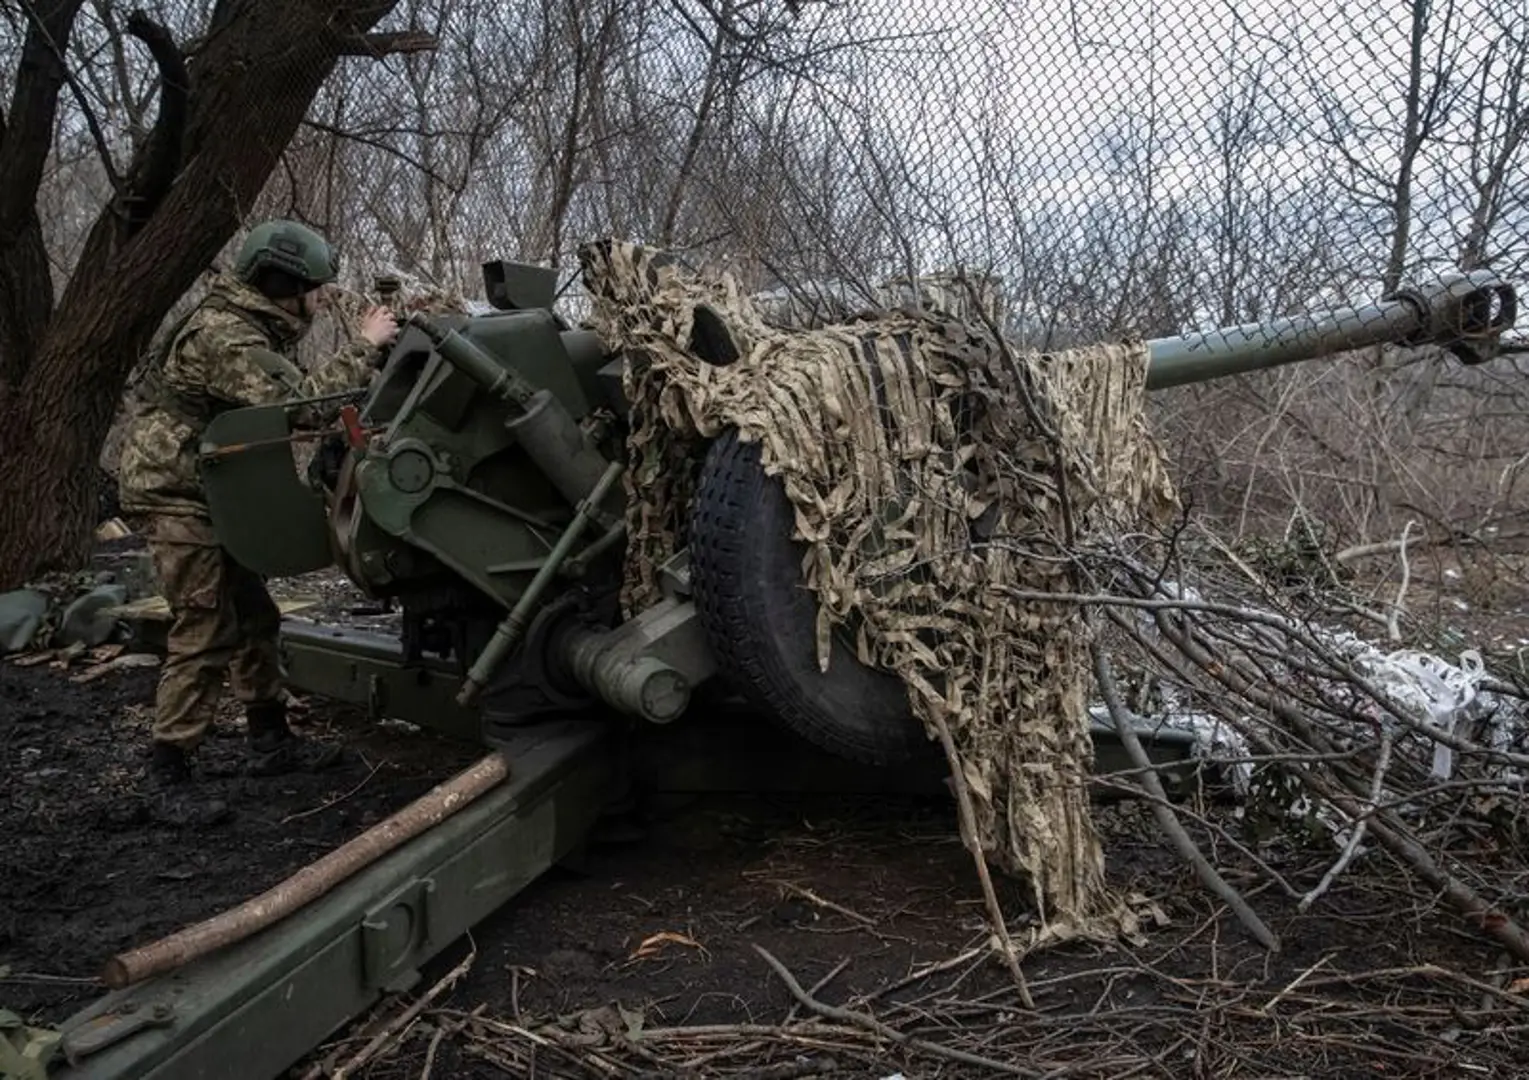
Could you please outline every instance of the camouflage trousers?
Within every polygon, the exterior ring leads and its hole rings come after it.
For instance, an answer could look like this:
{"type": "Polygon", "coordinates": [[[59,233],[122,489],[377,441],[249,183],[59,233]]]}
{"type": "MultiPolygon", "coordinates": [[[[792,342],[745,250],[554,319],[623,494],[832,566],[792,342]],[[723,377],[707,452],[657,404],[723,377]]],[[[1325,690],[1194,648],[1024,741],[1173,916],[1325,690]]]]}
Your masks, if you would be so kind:
{"type": "Polygon", "coordinates": [[[153,739],[192,750],[204,739],[222,695],[225,673],[236,699],[245,704],[276,700],[283,693],[279,649],[280,614],[261,577],[236,562],[218,543],[208,521],[183,515],[154,516],[148,531],[149,546],[162,591],[172,614],[166,655],[157,690],[153,739]]]}

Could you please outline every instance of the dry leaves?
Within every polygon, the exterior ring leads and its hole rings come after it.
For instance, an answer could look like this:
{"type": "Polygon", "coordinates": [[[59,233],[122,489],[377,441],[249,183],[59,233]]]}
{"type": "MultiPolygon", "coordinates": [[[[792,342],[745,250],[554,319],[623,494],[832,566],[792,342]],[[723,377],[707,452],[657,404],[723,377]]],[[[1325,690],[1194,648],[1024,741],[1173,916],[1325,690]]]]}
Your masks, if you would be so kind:
{"type": "Polygon", "coordinates": [[[710,954],[701,943],[684,934],[670,931],[660,931],[645,938],[629,957],[627,963],[631,963],[657,957],[663,952],[666,945],[677,945],[697,950],[703,958],[710,960],[710,954]]]}

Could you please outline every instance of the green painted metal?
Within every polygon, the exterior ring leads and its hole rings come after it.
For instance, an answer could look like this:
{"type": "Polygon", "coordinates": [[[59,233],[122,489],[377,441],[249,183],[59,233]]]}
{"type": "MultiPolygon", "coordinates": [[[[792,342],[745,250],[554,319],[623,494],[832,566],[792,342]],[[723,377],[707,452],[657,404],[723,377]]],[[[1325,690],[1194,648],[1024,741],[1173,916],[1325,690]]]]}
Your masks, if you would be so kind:
{"type": "MultiPolygon", "coordinates": [[[[609,596],[619,585],[624,493],[609,478],[625,454],[621,422],[593,413],[611,373],[595,336],[571,329],[552,310],[556,276],[546,269],[495,261],[484,265],[485,286],[498,310],[478,316],[413,314],[363,409],[363,422],[383,434],[365,442],[335,479],[329,509],[295,474],[279,411],[241,410],[221,417],[209,447],[276,437],[276,443],[208,459],[216,528],[238,558],[267,573],[289,573],[323,565],[333,551],[347,574],[371,596],[397,598],[409,627],[427,626],[440,645],[442,623],[456,623],[450,650],[463,676],[462,705],[519,659],[524,634],[543,609],[568,597],[572,585],[609,596]]],[[[1149,389],[1156,390],[1314,358],[1378,342],[1439,343],[1472,364],[1491,357],[1517,310],[1513,290],[1486,270],[1440,278],[1433,286],[1404,288],[1376,303],[1150,341],[1149,389]]],[[[555,652],[531,657],[532,675],[567,668],[580,685],[620,710],[653,719],[695,688],[673,673],[687,667],[670,657],[624,653],[617,667],[587,661],[609,622],[537,647],[555,652]]]]}
{"type": "Polygon", "coordinates": [[[578,628],[564,634],[558,643],[560,660],[580,685],[591,687],[604,702],[626,715],[637,716],[651,724],[669,724],[678,719],[689,706],[693,688],[706,684],[717,672],[716,660],[693,603],[671,596],[647,608],[609,632],[578,628]]]}
{"type": "Polygon", "coordinates": [[[1511,327],[1517,314],[1514,290],[1487,270],[1465,275],[1446,275],[1430,288],[1411,287],[1377,303],[1324,310],[1309,314],[1149,341],[1148,390],[1157,390],[1261,370],[1381,343],[1442,345],[1470,365],[1493,358],[1502,332],[1511,327]]]}
{"type": "Polygon", "coordinates": [[[286,408],[279,405],[229,410],[214,418],[204,431],[200,446],[200,467],[209,507],[220,541],[237,561],[270,576],[293,576],[330,566],[333,561],[327,508],[321,496],[300,477],[289,438],[292,433],[286,408]]]}
{"type": "Polygon", "coordinates": [[[321,626],[289,619],[283,623],[281,650],[291,689],[366,708],[373,721],[386,718],[406,720],[453,738],[476,743],[483,739],[482,719],[477,710],[461,707],[454,701],[462,680],[455,664],[432,656],[406,666],[399,639],[394,635],[321,626]]]}
{"type": "MultiPolygon", "coordinates": [[[[539,387],[525,379],[512,364],[504,363],[462,334],[460,328],[442,325],[422,313],[414,313],[409,321],[430,335],[440,356],[494,397],[524,405],[539,387]]],[[[525,312],[507,316],[514,321],[509,329],[520,332],[521,344],[534,351],[559,348],[550,312],[525,312]]]]}
{"type": "MultiPolygon", "coordinates": [[[[739,704],[712,708],[703,716],[692,714],[671,725],[639,727],[627,748],[634,790],[655,795],[754,793],[793,795],[905,795],[938,798],[949,798],[948,770],[937,744],[921,758],[893,766],[872,766],[843,760],[739,704]]],[[[1184,797],[1202,780],[1208,782],[1220,774],[1213,762],[1197,757],[1192,734],[1172,729],[1154,729],[1143,723],[1136,731],[1170,798],[1184,797]]],[[[1095,755],[1091,774],[1098,777],[1135,767],[1111,724],[1096,720],[1090,727],[1095,755]]],[[[1126,797],[1118,786],[1095,783],[1090,794],[1102,803],[1126,797]]]]}
{"type": "MultiPolygon", "coordinates": [[[[929,757],[903,766],[880,768],[843,761],[750,711],[740,700],[726,700],[691,709],[672,723],[638,726],[626,746],[627,768],[641,790],[659,793],[747,792],[894,793],[938,795],[947,793],[944,759],[932,748],[929,757]]],[[[447,663],[436,661],[407,668],[397,639],[380,633],[323,628],[289,620],[283,630],[283,651],[293,689],[374,708],[376,715],[405,720],[465,741],[481,738],[477,713],[455,704],[460,680],[447,663]]],[[[686,631],[694,629],[693,608],[671,599],[601,638],[581,632],[573,652],[589,651],[591,660],[615,667],[645,654],[681,665],[697,651],[686,631]]],[[[1191,733],[1142,723],[1136,733],[1170,792],[1186,790],[1201,765],[1191,733]]],[[[1135,767],[1108,718],[1091,723],[1096,776],[1135,767]]],[[[709,671],[687,667],[688,681],[702,684],[709,671]]]]}
{"type": "Polygon", "coordinates": [[[618,462],[612,462],[587,499],[580,502],[573,518],[530,584],[498,627],[469,670],[458,698],[458,703],[464,706],[470,705],[510,652],[519,642],[530,621],[535,606],[542,598],[556,574],[570,555],[597,507],[622,474],[623,466],[618,462]]]}
{"type": "Polygon", "coordinates": [[[565,721],[520,731],[503,747],[511,772],[507,781],[435,828],[394,851],[308,907],[243,942],[140,985],[106,995],[62,1025],[66,1038],[116,1027],[123,1036],[52,1075],[63,1080],[260,1080],[277,1076],[389,990],[408,986],[420,967],[581,844],[603,808],[616,765],[605,727],[596,723],[565,721]],[[168,1023],[141,1027],[121,1020],[168,1008],[168,1023]]]}
{"type": "MultiPolygon", "coordinates": [[[[323,499],[296,477],[288,448],[279,442],[210,460],[215,526],[239,559],[267,573],[288,573],[326,563],[331,549],[348,575],[371,596],[397,598],[408,627],[428,626],[440,645],[442,623],[454,623],[452,648],[466,703],[523,657],[525,631],[547,606],[562,603],[574,586],[610,596],[619,585],[624,492],[606,479],[626,452],[621,420],[595,414],[614,374],[593,333],[570,329],[552,310],[557,275],[546,269],[495,261],[484,265],[485,288],[497,310],[476,316],[412,314],[362,410],[363,424],[382,433],[366,442],[334,480],[325,541],[323,499]],[[592,515],[592,530],[575,523],[582,512],[592,515]]],[[[1478,271],[1399,291],[1377,303],[1151,341],[1148,389],[1157,390],[1323,356],[1375,342],[1439,343],[1472,364],[1494,355],[1500,333],[1514,321],[1513,291],[1489,272],[1478,271]]],[[[532,673],[567,669],[586,690],[624,712],[654,719],[696,688],[674,673],[688,666],[674,657],[623,650],[619,664],[588,663],[615,615],[577,635],[535,644],[549,654],[530,657],[532,673]]],[[[220,446],[283,434],[285,421],[276,410],[241,410],[222,417],[210,443],[220,446]]]]}
{"type": "Polygon", "coordinates": [[[488,300],[498,310],[550,309],[555,301],[557,286],[557,272],[551,268],[500,260],[486,263],[482,266],[488,300]]]}

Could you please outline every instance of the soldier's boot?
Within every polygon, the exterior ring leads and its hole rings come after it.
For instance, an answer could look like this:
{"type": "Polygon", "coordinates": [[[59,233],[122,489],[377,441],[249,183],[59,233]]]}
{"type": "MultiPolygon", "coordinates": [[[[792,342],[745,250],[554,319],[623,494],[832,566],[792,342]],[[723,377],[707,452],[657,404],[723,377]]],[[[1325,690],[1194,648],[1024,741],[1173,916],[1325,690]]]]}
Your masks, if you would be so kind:
{"type": "Polygon", "coordinates": [[[149,812],[152,817],[164,824],[185,827],[205,827],[220,823],[231,815],[224,801],[196,787],[187,754],[179,747],[168,743],[154,742],[149,772],[152,787],[149,796],[149,812]]]}
{"type": "Polygon", "coordinates": [[[278,701],[252,703],[246,710],[249,744],[247,769],[251,776],[273,776],[297,771],[314,772],[339,764],[344,751],[340,745],[304,738],[293,732],[287,724],[285,703],[278,701]]]}

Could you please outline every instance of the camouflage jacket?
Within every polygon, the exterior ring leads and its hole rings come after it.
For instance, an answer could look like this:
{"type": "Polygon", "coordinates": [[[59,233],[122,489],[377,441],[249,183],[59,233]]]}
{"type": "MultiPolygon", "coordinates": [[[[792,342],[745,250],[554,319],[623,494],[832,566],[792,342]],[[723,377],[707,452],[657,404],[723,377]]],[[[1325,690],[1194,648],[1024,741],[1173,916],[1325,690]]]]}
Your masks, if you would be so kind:
{"type": "Polygon", "coordinates": [[[213,417],[228,409],[331,394],[366,386],[378,350],[361,340],[352,342],[305,374],[295,363],[296,347],[310,326],[308,320],[284,310],[254,290],[229,277],[219,276],[203,303],[174,331],[166,349],[149,363],[139,394],[140,400],[125,433],[118,474],[121,507],[128,514],[175,514],[209,516],[196,459],[202,432],[213,417]]]}

